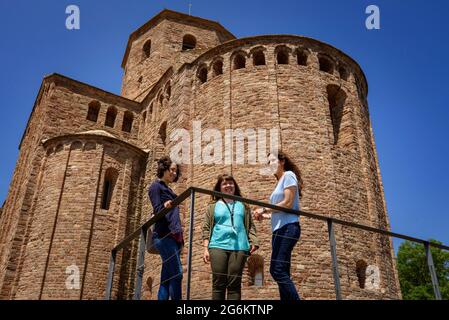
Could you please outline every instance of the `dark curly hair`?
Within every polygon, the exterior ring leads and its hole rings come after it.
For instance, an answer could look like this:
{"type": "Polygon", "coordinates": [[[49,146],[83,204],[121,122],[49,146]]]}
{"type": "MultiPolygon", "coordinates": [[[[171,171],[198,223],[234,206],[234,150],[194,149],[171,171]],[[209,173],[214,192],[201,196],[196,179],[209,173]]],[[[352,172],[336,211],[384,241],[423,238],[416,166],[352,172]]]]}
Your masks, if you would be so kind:
{"type": "MultiPolygon", "coordinates": [[[[165,171],[169,170],[173,162],[169,156],[165,156],[163,157],[157,161],[157,176],[158,178],[162,178],[165,172],[165,171]]],[[[180,174],[179,164],[178,166],[176,163],[177,168],[176,173],[176,177],[174,181],[175,182],[177,182],[179,178],[180,174]]]]}

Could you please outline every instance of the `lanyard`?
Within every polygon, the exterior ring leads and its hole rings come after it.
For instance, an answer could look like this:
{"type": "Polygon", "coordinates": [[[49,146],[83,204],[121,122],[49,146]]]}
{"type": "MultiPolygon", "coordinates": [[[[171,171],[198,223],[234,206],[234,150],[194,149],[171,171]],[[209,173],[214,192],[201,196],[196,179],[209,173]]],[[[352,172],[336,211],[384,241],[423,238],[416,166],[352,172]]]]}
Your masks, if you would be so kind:
{"type": "Polygon", "coordinates": [[[237,233],[234,226],[234,214],[235,204],[235,200],[232,205],[232,211],[230,208],[227,202],[223,199],[222,200],[226,206],[229,212],[230,212],[231,220],[232,229],[235,234],[237,234],[237,233]]]}

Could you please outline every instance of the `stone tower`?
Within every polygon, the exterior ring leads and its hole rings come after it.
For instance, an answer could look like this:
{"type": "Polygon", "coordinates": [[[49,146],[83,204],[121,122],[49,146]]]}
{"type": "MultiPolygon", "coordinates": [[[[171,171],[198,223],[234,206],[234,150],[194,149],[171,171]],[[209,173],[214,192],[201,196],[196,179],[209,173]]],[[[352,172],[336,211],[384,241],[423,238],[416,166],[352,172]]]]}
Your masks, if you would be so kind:
{"type": "MultiPolygon", "coordinates": [[[[237,39],[217,22],[165,10],[130,35],[122,65],[124,72],[121,97],[54,73],[44,79],[20,146],[20,154],[0,219],[0,299],[101,299],[104,295],[110,249],[150,216],[151,208],[147,195],[148,184],[155,179],[155,160],[171,151],[179,142],[171,136],[181,129],[191,134],[191,160],[181,165],[182,177],[174,187],[178,194],[191,185],[211,189],[219,172],[233,173],[245,196],[266,202],[276,182],[273,177],[260,175],[262,165],[248,161],[252,151],[244,144],[245,162],[227,161],[193,162],[193,153],[206,150],[210,140],[194,145],[194,127],[200,123],[202,130],[215,129],[225,138],[225,130],[278,129],[281,148],[291,156],[301,169],[305,186],[301,200],[302,210],[387,229],[389,224],[367,102],[368,87],[363,71],[356,62],[338,49],[316,40],[300,36],[274,35],[237,39]],[[68,280],[78,275],[79,285],[68,280]]],[[[392,247],[389,238],[336,226],[337,249],[343,297],[349,299],[393,299],[401,297],[392,247]]],[[[326,224],[302,218],[302,235],[292,257],[292,277],[302,297],[308,299],[331,299],[335,298],[326,224]]],[[[257,224],[261,247],[248,261],[243,280],[243,299],[277,299],[278,290],[269,273],[271,234],[269,221],[257,224]]],[[[192,298],[209,299],[211,295],[210,267],[202,262],[201,226],[208,197],[198,194],[196,201],[192,280],[192,298]]],[[[113,291],[113,298],[131,298],[133,288],[137,242],[119,255],[113,291]]],[[[151,288],[143,286],[143,298],[154,298],[160,273],[160,259],[156,256],[146,255],[144,282],[157,284],[151,288]]],[[[189,216],[188,202],[180,208],[187,236],[189,216]]]]}

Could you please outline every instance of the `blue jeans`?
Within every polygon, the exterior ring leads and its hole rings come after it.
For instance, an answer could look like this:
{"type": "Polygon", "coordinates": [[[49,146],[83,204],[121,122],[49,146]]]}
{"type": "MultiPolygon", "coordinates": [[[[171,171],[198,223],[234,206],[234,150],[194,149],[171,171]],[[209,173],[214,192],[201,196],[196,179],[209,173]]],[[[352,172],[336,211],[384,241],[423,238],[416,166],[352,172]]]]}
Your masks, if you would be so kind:
{"type": "Polygon", "coordinates": [[[158,294],[158,300],[175,300],[181,300],[182,296],[182,267],[180,258],[181,250],[181,245],[177,243],[174,239],[169,236],[161,239],[155,236],[154,239],[154,245],[159,251],[162,260],[162,264],[160,284],[158,294]]]}
{"type": "Polygon", "coordinates": [[[300,237],[301,230],[299,223],[290,223],[273,232],[272,239],[272,251],[270,269],[270,273],[278,285],[280,294],[280,300],[300,300],[300,298],[293,282],[290,277],[291,255],[293,249],[300,237]]]}

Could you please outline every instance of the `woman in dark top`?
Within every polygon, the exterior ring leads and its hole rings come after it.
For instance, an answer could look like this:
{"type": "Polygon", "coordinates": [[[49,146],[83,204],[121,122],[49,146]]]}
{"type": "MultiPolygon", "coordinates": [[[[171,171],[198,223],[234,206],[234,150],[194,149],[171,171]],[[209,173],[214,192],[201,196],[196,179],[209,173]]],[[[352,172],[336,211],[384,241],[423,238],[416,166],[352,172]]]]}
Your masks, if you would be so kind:
{"type": "Polygon", "coordinates": [[[149,189],[149,195],[153,209],[153,214],[156,214],[166,208],[173,208],[166,216],[155,223],[153,233],[153,237],[154,245],[159,252],[162,260],[161,277],[158,295],[158,300],[167,300],[170,298],[173,300],[180,300],[182,296],[181,286],[182,282],[182,266],[180,258],[181,249],[184,244],[183,239],[183,234],[179,211],[179,207],[172,207],[172,202],[177,196],[169,186],[173,182],[177,181],[179,174],[179,169],[177,164],[171,161],[170,157],[163,157],[158,162],[157,175],[158,179],[153,182],[149,189]]]}

